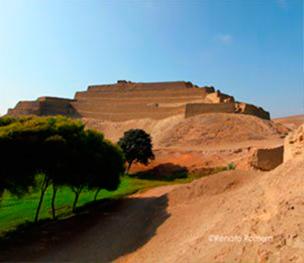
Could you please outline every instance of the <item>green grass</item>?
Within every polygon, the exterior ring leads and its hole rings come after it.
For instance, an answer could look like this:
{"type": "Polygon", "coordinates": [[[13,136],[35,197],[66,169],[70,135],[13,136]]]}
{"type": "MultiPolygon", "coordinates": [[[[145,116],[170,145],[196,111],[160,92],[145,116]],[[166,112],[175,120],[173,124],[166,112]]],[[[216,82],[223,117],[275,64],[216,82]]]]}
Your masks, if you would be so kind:
{"type": "MultiPolygon", "coordinates": [[[[13,230],[19,225],[28,221],[33,221],[39,198],[39,192],[34,192],[19,199],[7,193],[5,193],[0,204],[0,235],[7,231],[13,230]]],[[[136,192],[137,191],[162,185],[169,184],[169,182],[150,180],[145,180],[133,178],[126,176],[122,178],[120,186],[116,191],[110,192],[105,190],[101,190],[98,196],[98,199],[111,198],[119,198],[136,192]]],[[[74,198],[74,194],[67,186],[58,190],[56,201],[56,212],[59,217],[65,217],[71,215],[71,208],[74,198]]],[[[46,193],[40,215],[40,219],[44,219],[51,218],[51,197],[52,191],[50,187],[46,193]]],[[[79,199],[78,206],[79,207],[89,202],[93,201],[95,192],[91,191],[83,191],[79,199]]]]}
{"type": "MultiPolygon", "coordinates": [[[[34,192],[19,199],[7,193],[4,194],[0,203],[0,236],[4,235],[7,231],[12,231],[22,224],[33,221],[39,198],[40,192],[34,192]]],[[[110,192],[105,190],[101,190],[98,196],[98,199],[120,198],[139,191],[163,185],[167,185],[181,183],[187,183],[197,178],[219,171],[218,169],[213,171],[208,171],[204,173],[194,174],[190,174],[185,178],[179,178],[172,180],[155,180],[149,177],[141,178],[134,176],[124,176],[119,187],[116,191],[110,192]]],[[[56,199],[56,213],[59,219],[61,219],[72,215],[71,208],[74,198],[74,193],[67,187],[59,188],[56,199]]],[[[50,186],[45,195],[42,208],[40,214],[40,219],[51,219],[51,198],[52,190],[50,186]]],[[[83,191],[79,199],[77,207],[80,207],[88,203],[93,201],[95,192],[91,191],[83,191]]]]}

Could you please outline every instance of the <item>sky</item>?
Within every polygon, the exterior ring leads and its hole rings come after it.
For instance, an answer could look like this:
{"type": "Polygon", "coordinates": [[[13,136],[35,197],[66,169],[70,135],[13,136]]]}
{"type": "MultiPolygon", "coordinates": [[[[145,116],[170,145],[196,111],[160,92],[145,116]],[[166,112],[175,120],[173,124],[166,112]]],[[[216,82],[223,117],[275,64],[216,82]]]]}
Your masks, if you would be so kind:
{"type": "Polygon", "coordinates": [[[33,100],[40,96],[52,96],[72,98],[76,91],[86,90],[87,86],[93,84],[113,83],[122,79],[137,82],[186,80],[198,85],[212,85],[224,92],[235,96],[237,100],[256,104],[271,112],[272,117],[284,116],[304,113],[303,34],[303,0],[95,0],[0,0],[0,115],[4,114],[20,100],[33,100]]]}

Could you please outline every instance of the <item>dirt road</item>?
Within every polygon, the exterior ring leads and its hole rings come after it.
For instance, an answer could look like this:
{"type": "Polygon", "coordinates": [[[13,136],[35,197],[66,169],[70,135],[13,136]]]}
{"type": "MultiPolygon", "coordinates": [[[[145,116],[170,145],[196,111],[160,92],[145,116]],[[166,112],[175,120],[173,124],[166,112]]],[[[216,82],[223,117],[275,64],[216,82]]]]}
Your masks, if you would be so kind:
{"type": "Polygon", "coordinates": [[[300,158],[291,160],[270,172],[229,171],[216,174],[197,180],[189,184],[156,188],[146,192],[134,195],[128,198],[103,205],[74,218],[37,230],[39,236],[32,235],[32,239],[27,245],[17,246],[18,250],[5,251],[0,253],[0,259],[14,261],[64,262],[108,262],[112,261],[125,262],[234,262],[304,262],[304,195],[303,191],[304,179],[303,173],[304,159],[300,158]],[[215,235],[226,237],[240,237],[241,241],[232,241],[220,242],[209,239],[215,235]],[[245,236],[254,237],[270,237],[266,243],[260,240],[251,241],[245,240],[245,236]]]}

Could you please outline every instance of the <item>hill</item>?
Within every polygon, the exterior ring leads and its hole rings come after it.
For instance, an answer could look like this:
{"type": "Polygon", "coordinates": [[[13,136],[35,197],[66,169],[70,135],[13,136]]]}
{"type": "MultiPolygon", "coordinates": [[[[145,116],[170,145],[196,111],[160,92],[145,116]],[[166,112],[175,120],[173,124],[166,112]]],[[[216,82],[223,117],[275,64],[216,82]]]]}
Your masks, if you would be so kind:
{"type": "Polygon", "coordinates": [[[277,123],[281,124],[289,128],[290,129],[294,129],[298,127],[303,123],[304,123],[304,115],[295,115],[291,116],[278,118],[273,119],[274,122],[277,123]]]}
{"type": "MultiPolygon", "coordinates": [[[[90,223],[86,221],[86,226],[76,233],[69,233],[74,237],[67,242],[59,243],[51,249],[45,249],[45,254],[33,258],[43,262],[56,261],[131,262],[186,262],[304,262],[304,226],[303,219],[304,207],[303,178],[304,156],[304,125],[297,132],[287,137],[285,146],[289,153],[284,164],[270,172],[244,171],[227,171],[194,181],[190,184],[177,186],[168,186],[153,189],[144,193],[138,193],[124,200],[104,213],[90,223]]],[[[82,219],[74,222],[74,230],[83,225],[82,219]]],[[[26,252],[31,251],[31,247],[27,247],[26,252]]]]}
{"type": "Polygon", "coordinates": [[[103,131],[106,137],[116,142],[122,136],[124,131],[133,128],[138,128],[143,129],[152,135],[156,155],[156,159],[147,167],[139,166],[134,166],[133,171],[145,169],[149,169],[163,163],[172,163],[185,166],[190,169],[194,169],[204,167],[224,166],[231,162],[238,164],[245,169],[248,165],[247,159],[252,155],[252,149],[257,148],[269,148],[278,146],[283,144],[283,139],[288,131],[286,127],[268,120],[264,120],[253,116],[239,114],[217,113],[208,113],[184,119],[183,115],[179,115],[159,120],[146,119],[117,122],[103,121],[91,119],[84,119],[87,127],[94,128],[103,131]]]}

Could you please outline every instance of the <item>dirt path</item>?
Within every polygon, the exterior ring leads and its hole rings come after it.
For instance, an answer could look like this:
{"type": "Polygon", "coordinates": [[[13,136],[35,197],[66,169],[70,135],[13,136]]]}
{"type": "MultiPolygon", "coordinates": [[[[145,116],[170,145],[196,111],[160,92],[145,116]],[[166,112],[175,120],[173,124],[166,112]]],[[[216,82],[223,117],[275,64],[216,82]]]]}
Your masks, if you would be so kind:
{"type": "Polygon", "coordinates": [[[170,216],[166,211],[168,203],[166,193],[172,190],[176,186],[166,186],[153,189],[146,192],[136,194],[124,199],[115,201],[99,207],[94,207],[94,211],[43,227],[32,233],[30,240],[24,241],[20,241],[20,244],[16,243],[18,250],[16,254],[14,249],[8,250],[0,248],[0,261],[27,261],[50,262],[61,262],[65,261],[80,262],[108,262],[134,251],[138,248],[142,246],[154,236],[158,227],[170,216]]]}
{"type": "Polygon", "coordinates": [[[291,160],[273,171],[268,173],[235,170],[220,173],[199,179],[189,184],[161,187],[120,200],[113,201],[105,205],[96,206],[80,216],[76,216],[63,222],[58,222],[43,229],[38,229],[39,235],[33,234],[28,246],[18,246],[18,253],[14,250],[6,251],[6,256],[0,250],[0,260],[22,261],[57,262],[136,262],[140,263],[153,262],[182,262],[304,262],[304,225],[303,221],[304,203],[303,189],[304,179],[303,174],[304,160],[300,158],[296,160],[291,160]],[[230,237],[270,237],[270,241],[263,243],[261,241],[221,242],[210,241],[209,236],[219,235],[230,237]],[[44,231],[48,233],[43,236],[44,231]]]}

